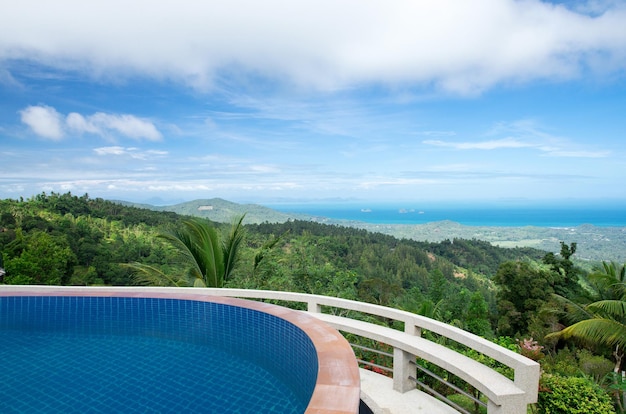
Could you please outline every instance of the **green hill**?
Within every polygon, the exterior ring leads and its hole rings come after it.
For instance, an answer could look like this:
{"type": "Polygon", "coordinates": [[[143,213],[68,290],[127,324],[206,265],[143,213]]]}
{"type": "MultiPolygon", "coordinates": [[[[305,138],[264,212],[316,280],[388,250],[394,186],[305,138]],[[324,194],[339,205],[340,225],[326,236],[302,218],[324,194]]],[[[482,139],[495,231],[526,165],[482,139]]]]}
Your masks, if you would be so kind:
{"type": "Polygon", "coordinates": [[[450,221],[442,221],[416,225],[398,224],[373,224],[355,221],[331,219],[312,215],[283,213],[257,204],[240,204],[216,198],[191,201],[169,206],[154,206],[121,202],[123,204],[159,211],[168,211],[183,215],[203,217],[216,222],[229,223],[234,217],[246,213],[245,224],[271,223],[282,223],[292,220],[307,220],[326,224],[346,226],[418,241],[435,242],[458,239],[479,240],[488,242],[501,247],[513,248],[518,247],[528,247],[556,253],[560,247],[560,241],[578,243],[576,259],[581,262],[615,261],[622,263],[626,262],[626,228],[585,225],[568,228],[539,227],[533,226],[513,227],[469,226],[450,221]]]}
{"type": "Polygon", "coordinates": [[[167,211],[176,213],[181,215],[194,216],[205,218],[215,222],[226,223],[230,223],[234,217],[246,214],[244,224],[257,223],[282,223],[287,221],[296,219],[301,220],[310,220],[315,218],[313,216],[301,214],[291,214],[279,212],[270,208],[255,204],[240,204],[217,198],[211,199],[200,199],[168,206],[155,206],[144,204],[139,204],[122,201],[115,201],[121,204],[141,208],[145,208],[157,211],[167,211]]]}

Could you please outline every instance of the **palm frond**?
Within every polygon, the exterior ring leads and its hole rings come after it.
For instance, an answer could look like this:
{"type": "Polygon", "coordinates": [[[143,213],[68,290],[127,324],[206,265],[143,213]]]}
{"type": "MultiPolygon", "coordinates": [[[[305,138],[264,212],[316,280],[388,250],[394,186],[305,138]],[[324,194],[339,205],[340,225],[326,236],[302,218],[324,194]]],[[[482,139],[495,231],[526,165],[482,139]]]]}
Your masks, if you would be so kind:
{"type": "Polygon", "coordinates": [[[260,264],[266,256],[266,254],[274,248],[278,243],[281,240],[291,231],[289,229],[279,236],[275,236],[266,241],[255,255],[254,259],[253,268],[255,271],[259,266],[260,264]]]}
{"type": "Polygon", "coordinates": [[[623,320],[626,313],[626,301],[618,300],[602,300],[590,304],[586,306],[586,309],[593,313],[597,315],[601,315],[606,317],[616,319],[623,320]]]}
{"type": "Polygon", "coordinates": [[[183,227],[167,232],[162,233],[160,236],[172,244],[181,254],[184,262],[190,266],[190,277],[196,286],[198,279],[201,279],[206,286],[217,287],[222,287],[221,281],[223,278],[223,258],[219,242],[219,235],[217,231],[200,220],[194,219],[183,221],[183,227]]]}
{"type": "Polygon", "coordinates": [[[176,229],[163,232],[156,236],[165,240],[180,253],[180,263],[192,267],[190,273],[192,277],[201,277],[202,273],[195,260],[192,252],[193,242],[191,239],[191,235],[186,232],[182,229],[176,229]]]}
{"type": "Polygon", "coordinates": [[[222,287],[223,283],[224,267],[223,255],[220,245],[220,238],[217,230],[198,220],[191,220],[185,223],[187,230],[190,234],[193,242],[191,250],[194,259],[199,269],[206,286],[213,287],[222,287]]]}
{"type": "Polygon", "coordinates": [[[154,266],[136,262],[131,263],[121,264],[123,266],[133,270],[133,277],[136,283],[141,285],[158,286],[181,286],[180,280],[176,280],[165,273],[160,269],[154,266]]]}
{"type": "Polygon", "coordinates": [[[619,266],[614,262],[602,262],[603,267],[601,271],[596,271],[588,276],[589,281],[592,282],[600,297],[597,299],[622,299],[626,298],[626,265],[619,266]]]}
{"type": "Polygon", "coordinates": [[[594,317],[593,313],[590,312],[586,307],[575,302],[561,295],[553,294],[552,297],[559,303],[564,307],[565,312],[561,316],[570,323],[574,323],[594,317]]]}
{"type": "Polygon", "coordinates": [[[183,222],[181,227],[161,233],[159,237],[167,241],[175,249],[179,252],[180,263],[188,268],[189,283],[194,286],[223,287],[225,279],[230,275],[237,261],[239,248],[244,238],[244,229],[242,224],[245,214],[234,220],[229,237],[223,240],[221,233],[202,219],[190,219],[183,222]]]}
{"type": "Polygon", "coordinates": [[[612,320],[600,318],[595,318],[582,321],[570,326],[555,334],[548,335],[551,336],[560,336],[566,339],[572,337],[586,341],[605,344],[610,346],[619,345],[622,349],[626,344],[626,325],[612,320]]]}
{"type": "Polygon", "coordinates": [[[207,287],[204,281],[200,278],[196,278],[194,281],[193,287],[203,287],[201,288],[207,287]]]}
{"type": "Polygon", "coordinates": [[[224,242],[223,247],[223,254],[224,270],[223,279],[227,279],[230,275],[235,266],[238,257],[239,247],[244,239],[245,233],[242,223],[245,217],[245,213],[239,217],[234,219],[228,236],[224,242]]]}

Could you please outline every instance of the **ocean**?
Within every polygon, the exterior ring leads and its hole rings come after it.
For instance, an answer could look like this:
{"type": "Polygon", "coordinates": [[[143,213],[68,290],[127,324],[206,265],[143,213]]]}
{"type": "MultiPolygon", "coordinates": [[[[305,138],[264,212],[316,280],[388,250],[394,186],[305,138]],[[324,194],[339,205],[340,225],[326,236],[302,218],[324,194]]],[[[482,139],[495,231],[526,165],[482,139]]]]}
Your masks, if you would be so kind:
{"type": "Polygon", "coordinates": [[[456,207],[452,206],[438,207],[387,204],[383,205],[353,204],[294,204],[272,204],[267,206],[281,212],[292,213],[298,213],[333,219],[357,221],[375,224],[423,224],[448,220],[471,226],[508,226],[515,227],[526,226],[549,227],[573,227],[585,224],[606,227],[626,227],[626,209],[616,205],[606,206],[544,207],[506,207],[472,206],[456,207]]]}

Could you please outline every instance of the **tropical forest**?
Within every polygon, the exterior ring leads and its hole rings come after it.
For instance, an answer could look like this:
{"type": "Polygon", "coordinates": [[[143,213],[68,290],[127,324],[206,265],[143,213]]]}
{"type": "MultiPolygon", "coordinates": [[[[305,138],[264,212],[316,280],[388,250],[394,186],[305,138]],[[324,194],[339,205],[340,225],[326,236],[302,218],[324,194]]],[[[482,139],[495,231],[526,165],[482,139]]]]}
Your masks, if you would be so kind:
{"type": "MultiPolygon", "coordinates": [[[[538,403],[530,408],[534,413],[624,413],[626,408],[626,385],[624,353],[626,342],[626,278],[624,264],[608,261],[580,265],[576,260],[577,240],[561,240],[559,251],[546,251],[528,247],[503,248],[478,239],[452,239],[435,242],[417,241],[352,227],[294,219],[281,222],[247,222],[245,213],[231,216],[229,222],[213,222],[205,218],[132,206],[83,195],[43,193],[28,199],[0,199],[0,284],[13,284],[134,286],[139,285],[221,287],[303,292],[368,302],[416,313],[462,328],[539,362],[542,370],[538,403]]],[[[484,411],[469,405],[469,412],[484,411]]]]}

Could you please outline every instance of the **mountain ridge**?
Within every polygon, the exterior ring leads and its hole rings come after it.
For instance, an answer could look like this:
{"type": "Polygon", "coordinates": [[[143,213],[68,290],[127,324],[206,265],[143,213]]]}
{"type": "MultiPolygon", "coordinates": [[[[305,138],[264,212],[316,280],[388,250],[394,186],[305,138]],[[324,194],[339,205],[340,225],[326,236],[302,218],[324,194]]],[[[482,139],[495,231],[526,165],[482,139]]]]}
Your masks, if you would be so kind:
{"type": "Polygon", "coordinates": [[[256,224],[267,222],[274,223],[281,223],[290,220],[310,220],[315,218],[315,216],[295,213],[283,213],[258,204],[241,204],[233,202],[220,198],[210,198],[206,199],[198,199],[171,205],[157,206],[141,203],[136,203],[118,200],[112,200],[119,204],[140,208],[144,208],[156,211],[168,211],[183,215],[202,217],[216,222],[229,223],[236,217],[246,213],[244,223],[249,224],[251,223],[256,224]]]}

